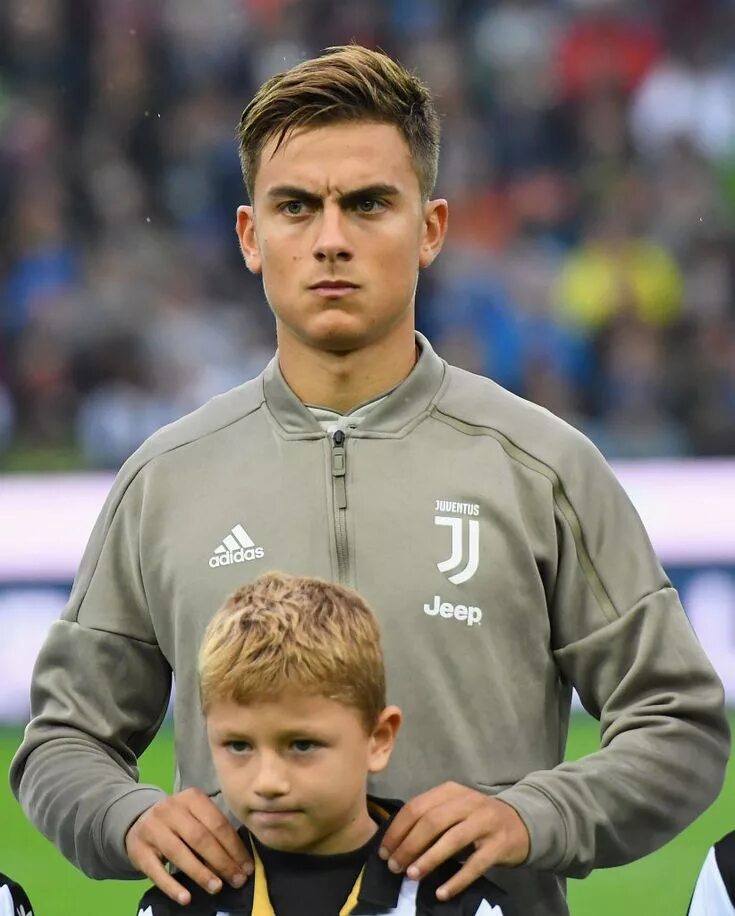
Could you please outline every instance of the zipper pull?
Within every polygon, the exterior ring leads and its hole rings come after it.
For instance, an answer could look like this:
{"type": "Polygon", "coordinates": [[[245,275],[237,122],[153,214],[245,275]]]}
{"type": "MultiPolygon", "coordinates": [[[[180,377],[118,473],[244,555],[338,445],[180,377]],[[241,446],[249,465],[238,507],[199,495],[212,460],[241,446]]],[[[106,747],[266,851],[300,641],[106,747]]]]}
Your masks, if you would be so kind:
{"type": "Polygon", "coordinates": [[[345,509],[347,504],[345,479],[346,469],[346,455],[344,443],[346,438],[344,430],[338,428],[333,434],[332,439],[333,443],[332,458],[332,472],[334,487],[336,507],[340,509],[345,509]]]}

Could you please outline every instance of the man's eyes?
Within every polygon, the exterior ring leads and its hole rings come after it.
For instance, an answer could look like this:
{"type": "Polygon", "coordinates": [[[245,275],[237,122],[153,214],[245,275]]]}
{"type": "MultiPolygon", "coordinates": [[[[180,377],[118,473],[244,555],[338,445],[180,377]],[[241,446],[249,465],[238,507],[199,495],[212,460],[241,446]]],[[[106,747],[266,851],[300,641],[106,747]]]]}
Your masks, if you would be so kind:
{"type": "Polygon", "coordinates": [[[295,200],[291,200],[284,203],[279,207],[281,211],[290,216],[298,216],[304,213],[306,205],[303,201],[295,200]]]}
{"type": "MultiPolygon", "coordinates": [[[[349,208],[361,214],[366,215],[382,212],[386,206],[386,202],[379,198],[367,197],[350,202],[349,208]]],[[[304,215],[314,209],[314,205],[308,204],[307,202],[299,200],[290,200],[284,202],[279,206],[279,210],[286,215],[295,217],[304,215]]]]}
{"type": "Polygon", "coordinates": [[[378,198],[371,198],[369,197],[358,200],[355,207],[360,213],[369,214],[379,212],[385,209],[385,202],[378,198]]]}

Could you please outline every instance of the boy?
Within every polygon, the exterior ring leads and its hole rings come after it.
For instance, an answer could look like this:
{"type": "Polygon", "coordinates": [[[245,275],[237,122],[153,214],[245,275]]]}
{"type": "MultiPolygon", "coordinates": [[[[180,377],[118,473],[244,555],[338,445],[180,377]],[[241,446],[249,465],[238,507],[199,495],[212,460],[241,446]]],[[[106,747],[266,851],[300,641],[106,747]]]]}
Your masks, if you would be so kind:
{"type": "MultiPolygon", "coordinates": [[[[200,694],[213,761],[225,800],[243,826],[239,832],[253,853],[255,877],[240,889],[226,888],[210,896],[189,879],[176,876],[190,891],[192,916],[246,913],[255,916],[345,916],[358,913],[433,914],[476,916],[508,916],[506,894],[483,877],[449,903],[438,903],[435,890],[460,866],[449,864],[419,883],[392,873],[378,855],[379,842],[399,804],[367,797],[367,777],[386,768],[402,718],[399,708],[386,705],[384,667],[377,622],[364,601],[353,590],[318,579],[267,573],[232,594],[206,630],[199,657],[200,694]]],[[[155,887],[143,897],[138,916],[161,916],[183,910],[155,887]]]]}

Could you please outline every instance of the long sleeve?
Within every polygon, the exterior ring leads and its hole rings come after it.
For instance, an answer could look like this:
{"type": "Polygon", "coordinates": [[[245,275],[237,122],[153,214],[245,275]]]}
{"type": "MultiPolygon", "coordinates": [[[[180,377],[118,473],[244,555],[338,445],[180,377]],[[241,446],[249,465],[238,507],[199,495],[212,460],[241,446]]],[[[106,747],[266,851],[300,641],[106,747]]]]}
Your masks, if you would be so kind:
{"type": "Polygon", "coordinates": [[[148,611],[140,561],[138,528],[143,496],[141,477],[123,469],[97,522],[81,564],[69,602],[61,618],[51,628],[34,668],[31,698],[32,719],[10,769],[10,785],[30,820],[76,865],[91,877],[138,877],[125,854],[124,835],[135,819],[165,794],[159,788],[138,784],[137,760],[156,733],[165,714],[171,687],[171,670],[158,645],[148,611]]]}
{"type": "Polygon", "coordinates": [[[553,655],[561,677],[575,686],[587,711],[600,721],[600,750],[580,760],[530,774],[498,796],[516,809],[530,830],[531,846],[528,866],[580,878],[593,868],[620,865],[649,853],[671,839],[712,803],[721,789],[729,751],[729,734],[722,686],[698,642],[675,592],[662,571],[635,509],[597,451],[580,437],[577,449],[553,482],[558,564],[549,604],[553,655]]]}

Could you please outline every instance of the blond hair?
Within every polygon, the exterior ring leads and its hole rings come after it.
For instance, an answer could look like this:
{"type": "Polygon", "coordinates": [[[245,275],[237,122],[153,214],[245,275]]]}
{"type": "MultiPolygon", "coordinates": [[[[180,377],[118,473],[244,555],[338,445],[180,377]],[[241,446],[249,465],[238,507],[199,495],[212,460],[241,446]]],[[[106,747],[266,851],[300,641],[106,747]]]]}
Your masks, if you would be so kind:
{"type": "Polygon", "coordinates": [[[307,60],[265,81],[243,112],[237,131],[240,158],[245,185],[252,200],[255,177],[263,148],[271,137],[277,137],[276,150],[293,131],[342,122],[371,122],[393,124],[399,129],[409,148],[423,199],[428,201],[436,182],[440,137],[439,121],[429,89],[418,78],[385,54],[355,45],[328,48],[320,57],[307,60]]]}
{"type": "Polygon", "coordinates": [[[363,599],[351,589],[319,579],[270,572],[239,589],[229,597],[207,627],[199,654],[199,681],[201,702],[205,715],[216,701],[231,701],[242,705],[278,696],[287,688],[325,696],[355,708],[360,712],[367,729],[371,730],[386,704],[384,666],[377,621],[363,599]]]}

